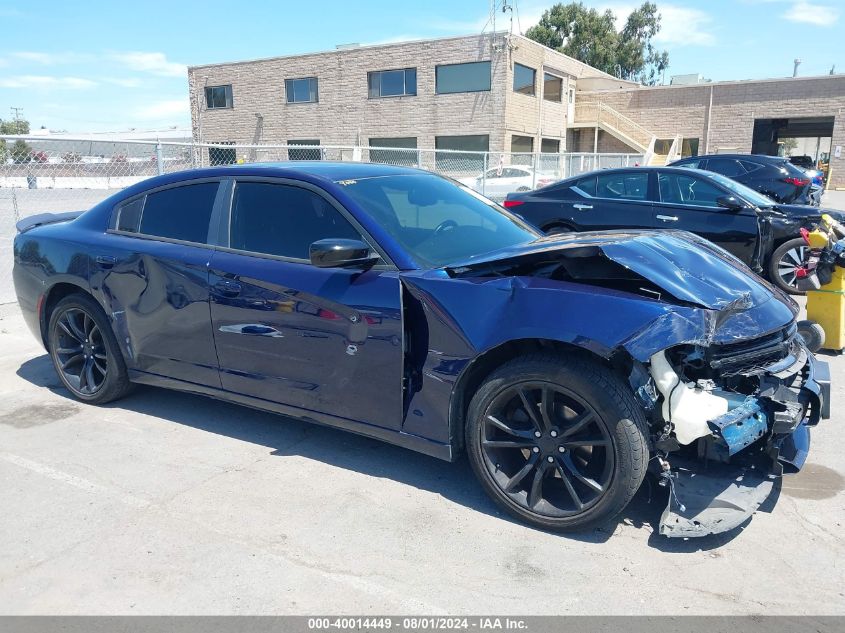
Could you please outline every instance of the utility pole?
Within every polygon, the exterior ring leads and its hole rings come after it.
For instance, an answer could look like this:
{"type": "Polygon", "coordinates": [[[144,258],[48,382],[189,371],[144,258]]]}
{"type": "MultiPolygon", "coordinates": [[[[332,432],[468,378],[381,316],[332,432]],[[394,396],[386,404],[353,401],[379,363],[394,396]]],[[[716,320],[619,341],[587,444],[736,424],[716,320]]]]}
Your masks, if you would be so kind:
{"type": "Polygon", "coordinates": [[[22,113],[24,108],[18,107],[11,107],[10,109],[12,113],[15,124],[16,133],[21,133],[21,123],[23,118],[22,113]]]}

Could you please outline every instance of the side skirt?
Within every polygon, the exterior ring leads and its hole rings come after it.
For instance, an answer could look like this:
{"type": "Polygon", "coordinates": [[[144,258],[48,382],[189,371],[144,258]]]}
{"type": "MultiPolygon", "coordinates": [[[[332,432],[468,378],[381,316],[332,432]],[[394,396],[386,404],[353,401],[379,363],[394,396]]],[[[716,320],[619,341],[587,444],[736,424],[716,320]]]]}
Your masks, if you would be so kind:
{"type": "Polygon", "coordinates": [[[450,444],[437,443],[419,436],[383,428],[340,417],[260,399],[224,390],[145,372],[129,369],[129,377],[132,382],[197,394],[261,410],[275,413],[305,421],[343,430],[376,439],[450,462],[456,459],[455,452],[450,444]]]}

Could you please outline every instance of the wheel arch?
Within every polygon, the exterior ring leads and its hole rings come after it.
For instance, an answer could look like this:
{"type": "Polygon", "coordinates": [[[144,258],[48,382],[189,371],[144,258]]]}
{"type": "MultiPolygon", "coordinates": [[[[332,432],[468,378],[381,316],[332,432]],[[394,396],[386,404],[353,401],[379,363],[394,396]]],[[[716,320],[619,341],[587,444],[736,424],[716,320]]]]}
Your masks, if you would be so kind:
{"type": "Polygon", "coordinates": [[[54,284],[45,292],[42,299],[39,320],[42,343],[47,350],[49,350],[49,338],[47,330],[52,313],[59,301],[73,294],[83,294],[88,296],[96,301],[96,299],[87,288],[73,283],[63,281],[54,284]]]}
{"type": "Polygon", "coordinates": [[[554,219],[544,224],[541,229],[544,233],[548,233],[551,230],[555,228],[564,228],[570,231],[576,231],[576,228],[570,223],[566,221],[559,219],[554,219]]]}
{"type": "Polygon", "coordinates": [[[464,450],[464,429],[470,402],[478,388],[493,371],[506,362],[525,355],[538,352],[547,352],[560,355],[575,354],[603,365],[617,373],[627,382],[635,361],[626,351],[620,349],[607,356],[576,344],[552,339],[538,338],[522,338],[504,342],[485,351],[474,358],[461,372],[453,388],[449,406],[449,423],[451,440],[455,454],[464,450]]]}

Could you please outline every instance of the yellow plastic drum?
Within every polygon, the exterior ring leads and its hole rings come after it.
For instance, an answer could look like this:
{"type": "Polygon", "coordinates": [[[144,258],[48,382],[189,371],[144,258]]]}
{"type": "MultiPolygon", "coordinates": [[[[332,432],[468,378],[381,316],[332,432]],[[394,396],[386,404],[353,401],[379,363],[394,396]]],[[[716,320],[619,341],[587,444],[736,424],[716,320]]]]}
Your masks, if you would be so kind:
{"type": "Polygon", "coordinates": [[[836,267],[833,272],[831,282],[817,290],[807,291],[807,318],[818,323],[825,332],[825,341],[822,348],[838,351],[842,351],[845,347],[845,269],[836,267]]]}

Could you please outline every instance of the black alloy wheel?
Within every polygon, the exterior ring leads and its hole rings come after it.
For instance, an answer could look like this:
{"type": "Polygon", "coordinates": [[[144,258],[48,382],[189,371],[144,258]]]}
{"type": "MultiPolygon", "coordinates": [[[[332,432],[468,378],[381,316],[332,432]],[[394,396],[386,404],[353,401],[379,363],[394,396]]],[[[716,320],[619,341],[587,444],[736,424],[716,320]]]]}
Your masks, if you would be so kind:
{"type": "Polygon", "coordinates": [[[539,528],[560,531],[584,529],[611,519],[625,507],[643,481],[648,461],[647,424],[644,413],[627,384],[608,367],[580,353],[558,354],[549,352],[532,354],[508,361],[491,374],[481,385],[470,403],[466,426],[466,446],[474,473],[489,496],[501,507],[517,518],[539,528]]]}
{"type": "Polygon", "coordinates": [[[514,502],[533,512],[552,517],[573,516],[596,504],[607,491],[614,472],[614,459],[610,434],[605,424],[589,404],[566,388],[549,382],[523,382],[502,390],[491,403],[486,412],[481,442],[485,465],[493,479],[514,502]]]}
{"type": "Polygon", "coordinates": [[[94,299],[87,295],[73,294],[59,301],[51,311],[48,328],[48,349],[55,368],[63,384],[77,399],[94,404],[101,404],[120,398],[132,389],[125,363],[106,315],[94,299]]]}
{"type": "Polygon", "coordinates": [[[82,309],[71,308],[62,312],[57,321],[58,332],[56,338],[57,345],[54,352],[65,383],[70,385],[73,391],[85,396],[92,396],[104,385],[108,372],[108,358],[102,333],[92,317],[82,309]]]}

